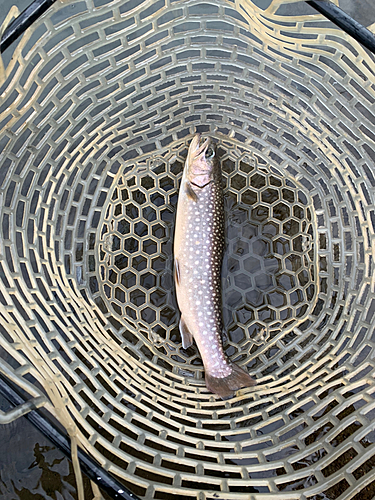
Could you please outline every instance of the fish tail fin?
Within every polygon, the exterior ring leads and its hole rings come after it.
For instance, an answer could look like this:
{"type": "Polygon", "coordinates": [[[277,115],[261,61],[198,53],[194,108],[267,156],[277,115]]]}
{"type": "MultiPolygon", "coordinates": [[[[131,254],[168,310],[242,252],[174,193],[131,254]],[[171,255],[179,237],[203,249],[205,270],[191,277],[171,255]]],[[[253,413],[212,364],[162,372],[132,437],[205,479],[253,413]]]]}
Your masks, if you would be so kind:
{"type": "Polygon", "coordinates": [[[222,399],[226,399],[232,397],[237,390],[241,388],[254,386],[257,382],[248,375],[248,373],[238,366],[232,363],[232,372],[229,376],[222,378],[214,377],[207,372],[205,376],[206,386],[209,391],[219,395],[222,399]]]}

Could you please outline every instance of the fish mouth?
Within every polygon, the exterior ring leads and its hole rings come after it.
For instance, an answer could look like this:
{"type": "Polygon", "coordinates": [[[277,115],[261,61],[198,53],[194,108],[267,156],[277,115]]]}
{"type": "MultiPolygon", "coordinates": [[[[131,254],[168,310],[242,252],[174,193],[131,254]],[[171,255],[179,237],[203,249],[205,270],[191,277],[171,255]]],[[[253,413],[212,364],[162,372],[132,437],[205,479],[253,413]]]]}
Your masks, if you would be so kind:
{"type": "Polygon", "coordinates": [[[210,143],[211,142],[209,137],[204,139],[199,134],[197,143],[197,147],[195,153],[195,158],[201,157],[201,156],[205,155],[206,152],[210,143]]]}
{"type": "Polygon", "coordinates": [[[202,157],[204,153],[205,158],[209,159],[214,157],[215,155],[215,150],[213,146],[214,146],[212,142],[211,138],[207,137],[209,138],[203,139],[201,137],[200,141],[201,145],[200,144],[200,149],[203,148],[201,153],[202,157]]]}
{"type": "Polygon", "coordinates": [[[194,153],[194,158],[199,158],[205,156],[206,158],[210,158],[214,157],[215,153],[214,149],[212,146],[212,142],[210,137],[204,138],[199,134],[197,134],[194,138],[192,142],[192,146],[193,146],[195,150],[194,153]]]}
{"type": "Polygon", "coordinates": [[[187,161],[187,165],[192,165],[197,159],[200,163],[204,159],[211,160],[215,155],[215,150],[212,144],[212,141],[210,137],[204,138],[198,132],[193,138],[190,144],[188,152],[187,161]]]}

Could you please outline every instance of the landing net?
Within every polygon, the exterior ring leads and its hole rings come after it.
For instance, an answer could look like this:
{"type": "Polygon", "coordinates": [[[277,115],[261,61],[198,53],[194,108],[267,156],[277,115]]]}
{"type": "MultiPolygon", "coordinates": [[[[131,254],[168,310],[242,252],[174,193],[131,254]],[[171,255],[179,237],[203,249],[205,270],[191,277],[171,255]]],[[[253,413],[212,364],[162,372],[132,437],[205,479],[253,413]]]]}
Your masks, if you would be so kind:
{"type": "Polygon", "coordinates": [[[185,500],[294,499],[308,500],[372,498],[375,493],[375,335],[374,238],[375,87],[374,60],[362,47],[318,15],[294,16],[289,2],[273,1],[265,12],[248,0],[128,1],[84,0],[70,4],[58,1],[22,39],[0,89],[0,303],[0,336],[1,370],[31,396],[48,395],[48,408],[85,450],[136,494],[147,499],[185,500]],[[258,380],[257,388],[241,390],[235,398],[223,402],[206,391],[201,360],[197,348],[182,349],[173,279],[173,234],[179,183],[189,141],[196,131],[213,137],[218,144],[225,180],[227,247],[222,280],[226,354],[258,380]]]}

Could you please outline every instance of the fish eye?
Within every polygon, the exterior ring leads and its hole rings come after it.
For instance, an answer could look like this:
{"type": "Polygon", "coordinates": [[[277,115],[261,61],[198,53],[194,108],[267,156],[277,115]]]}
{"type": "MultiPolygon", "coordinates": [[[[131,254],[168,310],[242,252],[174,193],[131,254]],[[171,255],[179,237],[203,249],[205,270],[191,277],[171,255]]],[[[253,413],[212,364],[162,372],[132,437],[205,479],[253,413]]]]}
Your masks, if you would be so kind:
{"type": "Polygon", "coordinates": [[[206,158],[210,158],[214,157],[215,153],[213,148],[212,147],[208,147],[207,152],[206,150],[205,156],[206,158]]]}

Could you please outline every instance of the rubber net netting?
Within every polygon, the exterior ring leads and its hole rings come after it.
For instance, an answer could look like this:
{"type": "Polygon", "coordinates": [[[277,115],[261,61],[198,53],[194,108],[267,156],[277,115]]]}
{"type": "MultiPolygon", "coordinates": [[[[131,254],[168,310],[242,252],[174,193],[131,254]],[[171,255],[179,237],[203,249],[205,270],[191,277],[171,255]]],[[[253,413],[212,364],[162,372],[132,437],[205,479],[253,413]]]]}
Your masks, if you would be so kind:
{"type": "Polygon", "coordinates": [[[289,16],[285,2],[273,2],[265,12],[249,1],[86,0],[69,4],[57,2],[22,40],[0,88],[0,197],[0,316],[1,369],[31,396],[47,394],[49,410],[96,460],[139,496],[151,499],[370,499],[375,493],[375,336],[374,241],[375,81],[373,56],[319,15],[289,16]],[[259,381],[255,390],[245,389],[228,401],[219,400],[205,389],[201,360],[195,346],[182,350],[173,277],[173,235],[179,182],[190,139],[198,131],[216,138],[225,182],[227,245],[222,278],[225,351],[259,381]]]}

